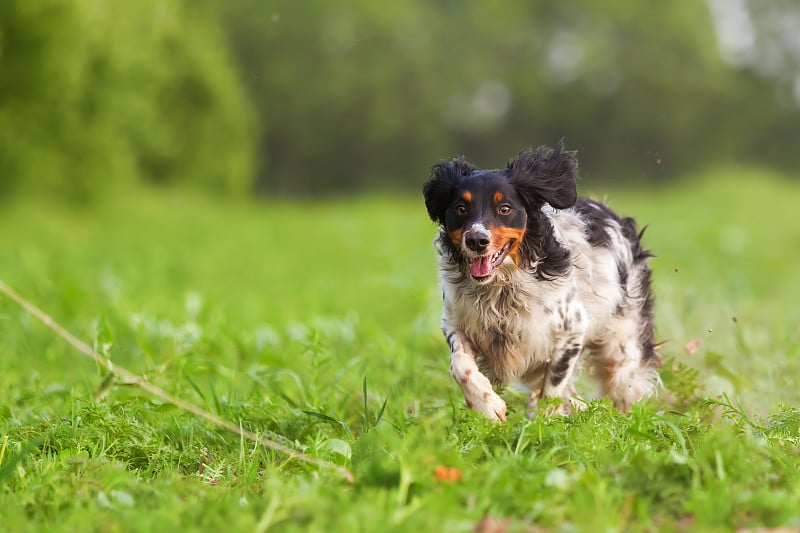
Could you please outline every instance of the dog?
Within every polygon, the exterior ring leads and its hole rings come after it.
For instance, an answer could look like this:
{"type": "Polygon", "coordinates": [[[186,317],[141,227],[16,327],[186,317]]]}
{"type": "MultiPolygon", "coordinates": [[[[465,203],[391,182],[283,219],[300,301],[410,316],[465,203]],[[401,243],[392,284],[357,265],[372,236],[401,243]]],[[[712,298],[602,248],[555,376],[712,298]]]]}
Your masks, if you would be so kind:
{"type": "Polygon", "coordinates": [[[599,381],[602,391],[622,413],[629,411],[634,403],[657,390],[661,360],[653,340],[653,302],[648,261],[652,254],[643,248],[634,218],[621,218],[602,202],[577,196],[578,152],[565,150],[563,140],[554,148],[523,149],[504,169],[479,169],[461,157],[435,165],[422,191],[429,217],[440,226],[434,245],[437,252],[443,303],[441,328],[450,349],[450,373],[461,388],[468,407],[496,421],[505,421],[507,406],[494,389],[514,384],[520,386],[529,394],[528,407],[532,417],[541,398],[559,398],[547,404],[546,414],[569,414],[586,406],[573,385],[579,358],[583,352],[589,373],[599,381]]]}

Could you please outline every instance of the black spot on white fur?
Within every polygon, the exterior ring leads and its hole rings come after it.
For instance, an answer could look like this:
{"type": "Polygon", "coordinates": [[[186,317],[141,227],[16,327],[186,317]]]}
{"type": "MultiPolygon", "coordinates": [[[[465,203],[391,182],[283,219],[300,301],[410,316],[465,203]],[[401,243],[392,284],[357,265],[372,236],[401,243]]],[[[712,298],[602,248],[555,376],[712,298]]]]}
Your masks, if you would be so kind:
{"type": "Polygon", "coordinates": [[[580,352],[581,348],[579,344],[575,345],[571,345],[568,349],[566,349],[554,367],[551,376],[551,381],[552,385],[559,385],[564,378],[573,360],[580,352]]]}

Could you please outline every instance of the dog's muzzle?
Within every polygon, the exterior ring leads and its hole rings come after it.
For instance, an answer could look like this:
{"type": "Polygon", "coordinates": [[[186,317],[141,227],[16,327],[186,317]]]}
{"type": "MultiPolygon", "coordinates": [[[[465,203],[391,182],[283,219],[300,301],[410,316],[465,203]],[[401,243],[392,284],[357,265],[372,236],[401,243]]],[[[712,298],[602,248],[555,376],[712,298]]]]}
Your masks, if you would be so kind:
{"type": "Polygon", "coordinates": [[[473,229],[464,233],[464,245],[470,250],[477,253],[483,253],[489,245],[491,241],[491,236],[488,231],[481,229],[473,229]]]}

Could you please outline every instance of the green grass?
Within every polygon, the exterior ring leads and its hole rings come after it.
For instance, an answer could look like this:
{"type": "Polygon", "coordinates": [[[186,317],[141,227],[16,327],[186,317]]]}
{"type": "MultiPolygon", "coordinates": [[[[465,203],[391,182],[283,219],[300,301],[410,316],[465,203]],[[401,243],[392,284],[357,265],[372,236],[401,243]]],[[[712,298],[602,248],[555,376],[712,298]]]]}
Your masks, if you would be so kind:
{"type": "Polygon", "coordinates": [[[177,192],[161,195],[142,193],[84,211],[31,202],[3,207],[4,230],[0,235],[0,278],[117,362],[163,388],[255,432],[353,470],[356,480],[351,486],[336,474],[281,457],[123,384],[94,400],[106,374],[10,301],[0,296],[0,495],[0,523],[6,531],[42,530],[419,531],[471,531],[487,515],[516,531],[728,530],[743,527],[800,527],[800,305],[800,186],[755,172],[730,171],[705,176],[672,189],[609,192],[611,206],[647,225],[646,244],[653,249],[658,338],[668,340],[661,396],[622,416],[601,399],[574,417],[526,420],[524,398],[508,391],[509,422],[497,426],[468,411],[449,376],[446,346],[438,331],[439,307],[431,224],[426,220],[421,199],[381,197],[323,203],[249,204],[214,201],[177,192]],[[683,346],[692,339],[703,341],[696,354],[688,356],[683,346]],[[437,477],[443,466],[458,472],[450,482],[437,477]]]}

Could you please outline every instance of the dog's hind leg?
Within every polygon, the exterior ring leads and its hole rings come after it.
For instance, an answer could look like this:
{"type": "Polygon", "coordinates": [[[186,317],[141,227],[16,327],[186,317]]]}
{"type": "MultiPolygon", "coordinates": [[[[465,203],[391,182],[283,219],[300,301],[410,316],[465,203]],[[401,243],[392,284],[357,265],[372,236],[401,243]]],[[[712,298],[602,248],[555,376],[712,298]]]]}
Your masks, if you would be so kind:
{"type": "Polygon", "coordinates": [[[600,381],[602,393],[608,396],[621,412],[628,412],[634,403],[647,396],[654,394],[661,380],[656,369],[660,366],[660,359],[649,342],[643,343],[640,329],[641,323],[638,318],[619,316],[613,317],[601,340],[590,344],[588,363],[591,374],[600,381]]]}
{"type": "Polygon", "coordinates": [[[657,352],[653,343],[653,328],[652,297],[650,287],[650,270],[646,264],[648,253],[641,251],[640,256],[626,281],[626,299],[615,315],[611,317],[600,335],[589,344],[590,356],[588,360],[591,373],[600,381],[602,392],[610,398],[621,412],[629,411],[634,403],[647,396],[654,394],[661,383],[657,370],[661,365],[661,359],[657,352]]]}

